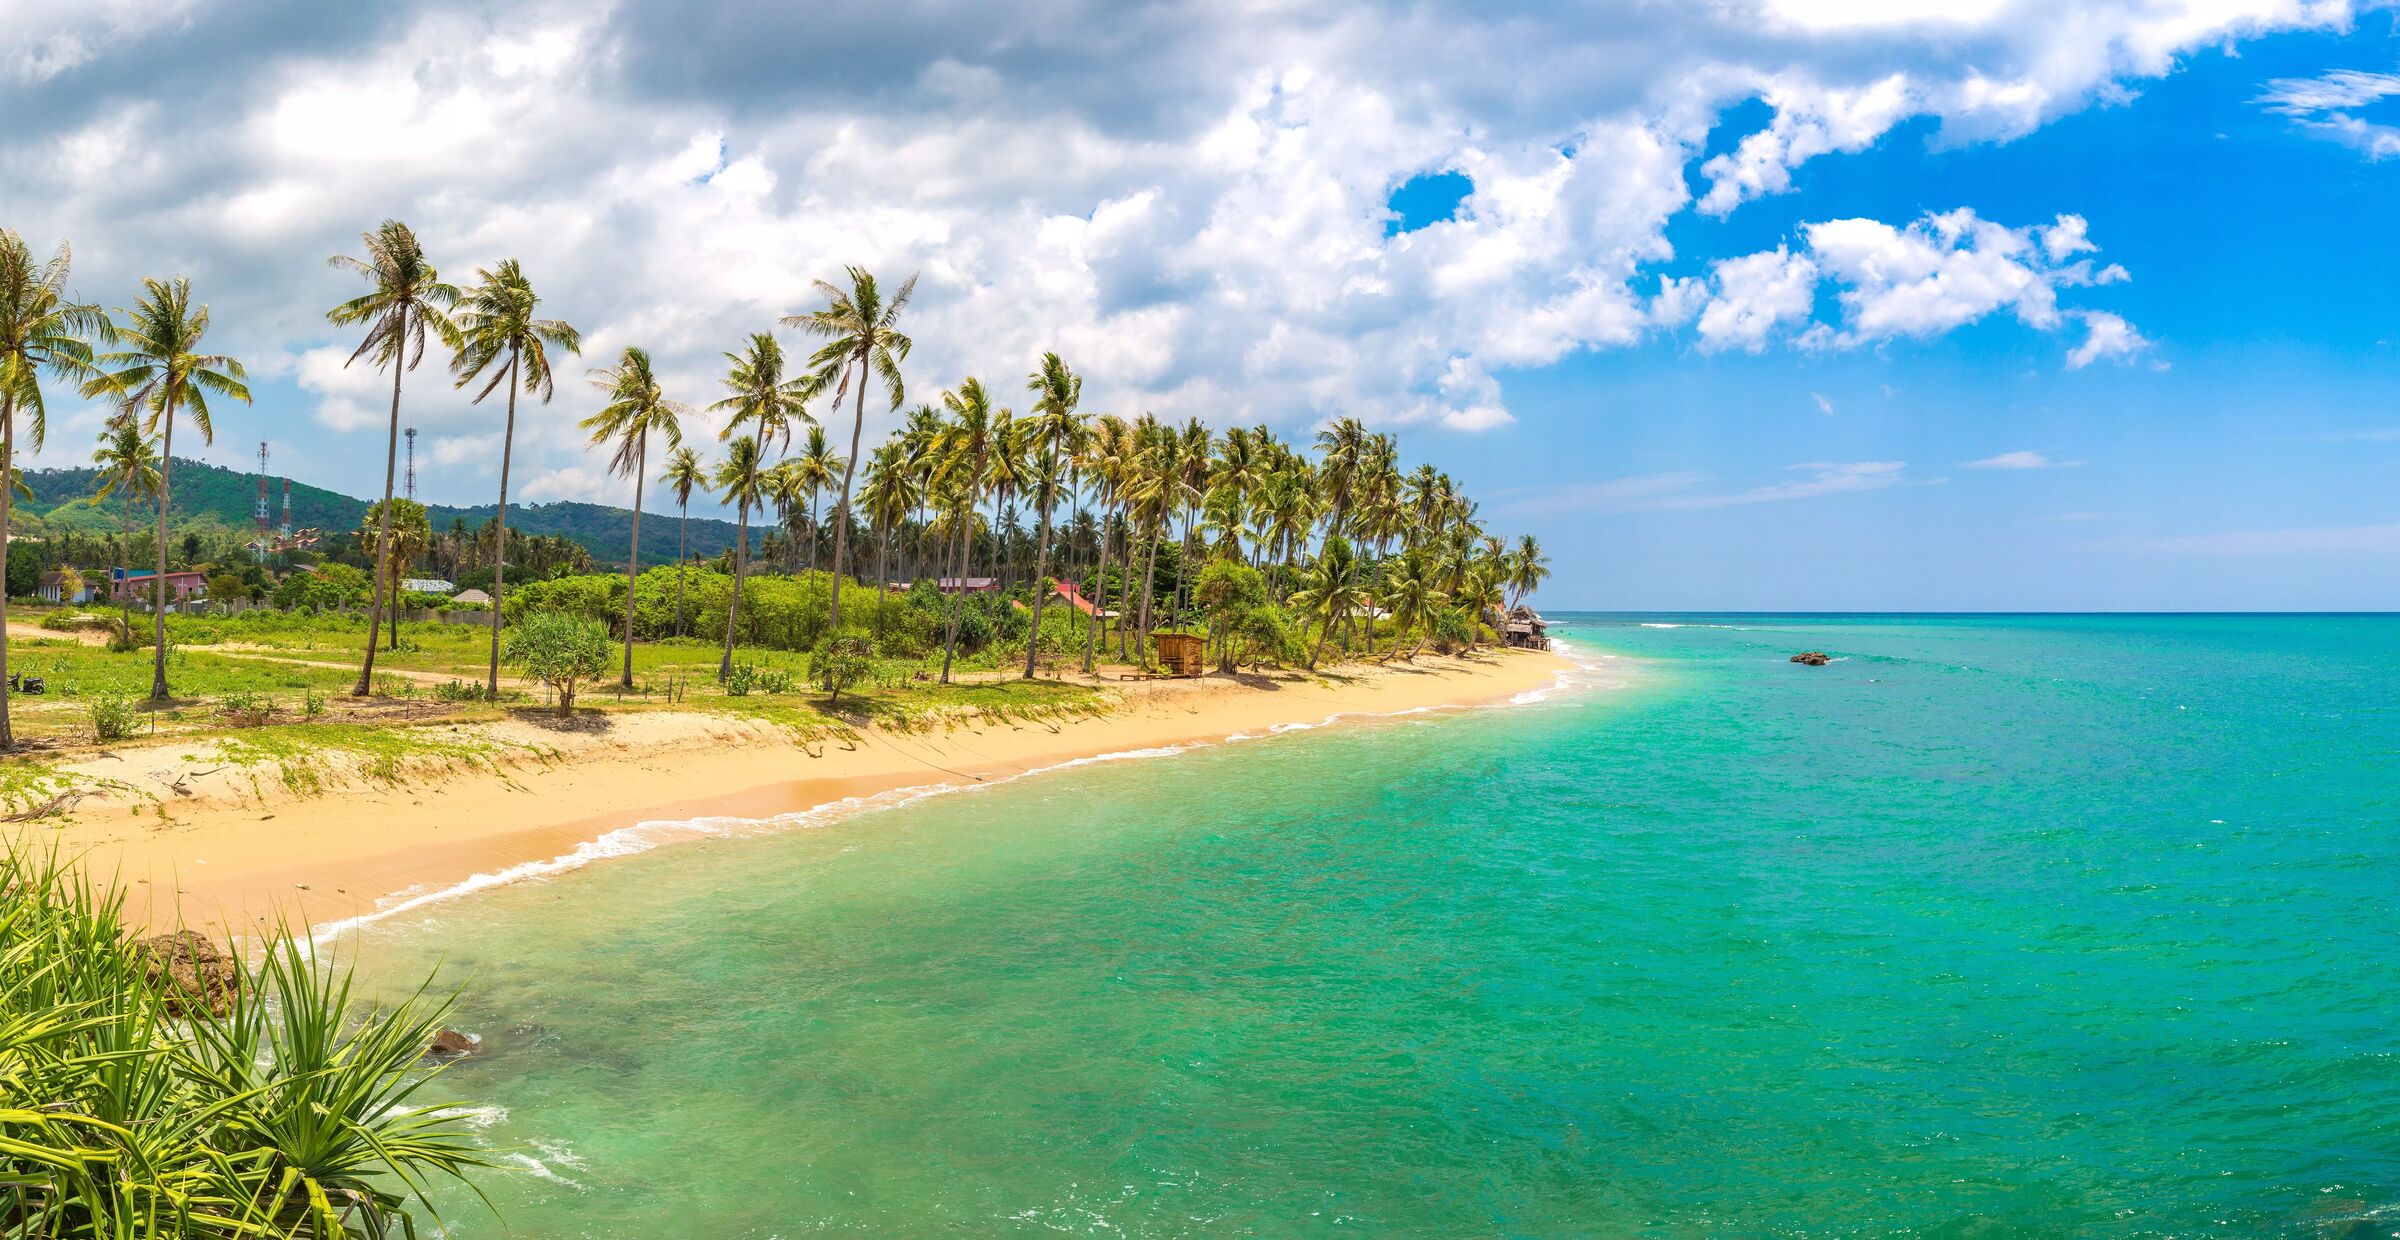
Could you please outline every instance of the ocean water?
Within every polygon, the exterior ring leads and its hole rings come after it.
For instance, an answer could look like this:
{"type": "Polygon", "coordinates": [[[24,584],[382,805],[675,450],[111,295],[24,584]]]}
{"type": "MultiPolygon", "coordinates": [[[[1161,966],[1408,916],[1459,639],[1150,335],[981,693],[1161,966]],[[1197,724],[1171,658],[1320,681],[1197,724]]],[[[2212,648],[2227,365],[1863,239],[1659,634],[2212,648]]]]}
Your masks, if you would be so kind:
{"type": "Polygon", "coordinates": [[[482,1181],[510,1230],[460,1190],[441,1194],[453,1236],[762,1237],[809,1234],[1374,1235],[2393,1236],[2400,1227],[2400,620],[2390,617],[1579,617],[1561,632],[1594,671],[1539,703],[1369,721],[1067,771],[778,830],[734,830],[412,911],[366,928],[355,947],[379,975],[443,965],[489,1049],[447,1077],[512,1168],[482,1181]],[[1822,669],[1785,661],[1812,647],[1837,657],[1822,669]]]}

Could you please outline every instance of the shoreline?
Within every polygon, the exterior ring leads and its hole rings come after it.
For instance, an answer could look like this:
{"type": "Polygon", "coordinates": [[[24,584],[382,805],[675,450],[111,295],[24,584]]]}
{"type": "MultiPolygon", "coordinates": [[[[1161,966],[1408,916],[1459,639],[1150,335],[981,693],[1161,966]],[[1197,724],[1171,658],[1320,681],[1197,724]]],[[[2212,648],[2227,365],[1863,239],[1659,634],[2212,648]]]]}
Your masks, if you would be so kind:
{"type": "Polygon", "coordinates": [[[185,927],[228,938],[286,921],[328,937],[409,909],[690,839],[772,830],[1089,763],[1151,756],[1370,716],[1495,705],[1560,686],[1581,665],[1555,652],[1493,650],[1468,658],[1422,658],[1416,664],[1346,665],[1310,676],[1148,681],[1122,685],[1114,710],[1067,719],[987,722],[923,734],[861,728],[852,739],[800,740],[775,728],[674,711],[638,716],[533,763],[460,773],[428,785],[360,788],[280,798],[226,780],[190,801],[86,811],[49,835],[86,871],[125,892],[127,921],[157,930],[185,927]]]}

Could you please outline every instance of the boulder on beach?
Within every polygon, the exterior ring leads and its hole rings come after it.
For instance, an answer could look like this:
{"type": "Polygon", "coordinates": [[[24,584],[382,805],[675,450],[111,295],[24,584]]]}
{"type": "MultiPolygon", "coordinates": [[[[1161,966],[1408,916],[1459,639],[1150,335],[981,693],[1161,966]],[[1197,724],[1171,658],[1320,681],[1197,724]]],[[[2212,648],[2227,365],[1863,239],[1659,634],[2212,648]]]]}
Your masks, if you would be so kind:
{"type": "Polygon", "coordinates": [[[1829,656],[1823,652],[1807,651],[1791,657],[1790,661],[1811,666],[1825,666],[1829,661],[1829,656]]]}
{"type": "Polygon", "coordinates": [[[188,930],[141,939],[132,945],[142,959],[147,983],[164,997],[169,1015],[222,1014],[231,1007],[241,977],[235,959],[226,950],[196,931],[188,930]]]}
{"type": "Polygon", "coordinates": [[[445,1028],[439,1031],[430,1042],[424,1057],[437,1060],[450,1060],[464,1057],[474,1053],[480,1048],[480,1039],[452,1029],[445,1028]]]}

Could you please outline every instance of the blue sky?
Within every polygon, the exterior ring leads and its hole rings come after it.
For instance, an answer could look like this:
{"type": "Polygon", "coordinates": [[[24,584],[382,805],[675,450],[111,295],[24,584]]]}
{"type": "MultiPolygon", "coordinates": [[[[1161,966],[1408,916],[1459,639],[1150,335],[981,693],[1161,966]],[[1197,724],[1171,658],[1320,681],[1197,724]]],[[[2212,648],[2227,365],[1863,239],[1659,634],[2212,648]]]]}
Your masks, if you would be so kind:
{"type": "MultiPolygon", "coordinates": [[[[83,295],[118,305],[140,275],[188,273],[257,379],[258,406],[221,414],[213,459],[240,466],[266,437],[282,470],[358,494],[380,484],[380,377],[340,366],[350,347],[321,316],[353,286],[323,263],[386,215],[409,219],[449,275],[518,256],[599,365],[630,343],[655,352],[676,396],[704,406],[741,336],[815,302],[808,283],[854,262],[920,282],[911,404],[972,373],[1006,391],[1050,348],[1086,373],[1088,408],[1270,425],[1297,439],[1331,416],[1360,416],[1455,475],[1497,529],[1538,534],[1555,559],[1554,609],[2400,609],[2400,32],[2379,0],[1728,0],[1704,6],[1295,5],[1251,12],[1062,1],[1038,13],[929,0],[881,5],[453,0],[329,7],[298,0],[24,0],[0,44],[0,220],[42,247],[71,238],[83,295]]],[[[487,503],[496,480],[496,409],[471,407],[429,370],[409,380],[427,498],[487,503]]],[[[594,398],[570,380],[554,406],[525,412],[516,495],[627,502],[572,428],[594,398]]],[[[44,463],[79,463],[100,413],[64,403],[44,463]]]]}

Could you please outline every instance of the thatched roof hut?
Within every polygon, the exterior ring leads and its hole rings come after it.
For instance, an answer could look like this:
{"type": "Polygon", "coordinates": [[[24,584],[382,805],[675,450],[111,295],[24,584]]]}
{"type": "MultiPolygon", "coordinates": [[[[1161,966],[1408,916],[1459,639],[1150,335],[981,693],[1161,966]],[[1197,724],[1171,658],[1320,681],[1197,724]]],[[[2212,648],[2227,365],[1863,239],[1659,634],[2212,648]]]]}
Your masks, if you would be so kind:
{"type": "Polygon", "coordinates": [[[1502,629],[1503,638],[1509,647],[1543,650],[1547,650],[1546,621],[1528,605],[1520,604],[1508,613],[1502,629]]]}

